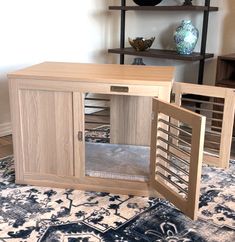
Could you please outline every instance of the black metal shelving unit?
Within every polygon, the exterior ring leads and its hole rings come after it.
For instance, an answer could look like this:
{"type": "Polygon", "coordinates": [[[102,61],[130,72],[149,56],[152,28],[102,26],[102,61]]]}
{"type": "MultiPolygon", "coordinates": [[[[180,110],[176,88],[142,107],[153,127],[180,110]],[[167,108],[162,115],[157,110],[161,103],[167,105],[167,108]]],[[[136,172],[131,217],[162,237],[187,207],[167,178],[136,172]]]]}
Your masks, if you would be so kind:
{"type": "Polygon", "coordinates": [[[198,80],[198,84],[203,84],[203,80],[205,60],[214,56],[214,54],[210,53],[206,53],[206,46],[209,15],[210,12],[218,11],[218,7],[214,7],[210,6],[210,0],[205,0],[204,5],[198,6],[126,6],[126,0],[121,0],[121,6],[110,6],[108,10],[117,10],[121,12],[121,19],[120,44],[120,48],[110,49],[107,51],[110,53],[120,54],[120,64],[124,64],[125,59],[125,55],[131,55],[149,57],[157,58],[178,60],[187,61],[199,61],[198,80]],[[190,55],[180,55],[176,53],[176,51],[167,50],[159,49],[151,49],[147,51],[142,52],[138,52],[131,48],[125,46],[125,34],[126,12],[129,11],[177,11],[181,12],[184,11],[188,11],[203,12],[202,36],[201,43],[201,48],[199,53],[195,52],[190,55]]]}

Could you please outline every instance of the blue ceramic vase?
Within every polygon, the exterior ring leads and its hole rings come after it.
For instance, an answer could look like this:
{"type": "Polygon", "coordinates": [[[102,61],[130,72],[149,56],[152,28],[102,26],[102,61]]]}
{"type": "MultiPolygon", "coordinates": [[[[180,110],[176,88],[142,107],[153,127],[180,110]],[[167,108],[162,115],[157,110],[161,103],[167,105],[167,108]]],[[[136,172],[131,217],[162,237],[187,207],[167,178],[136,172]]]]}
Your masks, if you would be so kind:
{"type": "Polygon", "coordinates": [[[176,45],[176,50],[179,54],[188,55],[192,53],[197,43],[199,35],[199,32],[197,28],[193,26],[191,20],[183,20],[180,26],[178,27],[177,28],[174,34],[174,38],[176,45]]]}

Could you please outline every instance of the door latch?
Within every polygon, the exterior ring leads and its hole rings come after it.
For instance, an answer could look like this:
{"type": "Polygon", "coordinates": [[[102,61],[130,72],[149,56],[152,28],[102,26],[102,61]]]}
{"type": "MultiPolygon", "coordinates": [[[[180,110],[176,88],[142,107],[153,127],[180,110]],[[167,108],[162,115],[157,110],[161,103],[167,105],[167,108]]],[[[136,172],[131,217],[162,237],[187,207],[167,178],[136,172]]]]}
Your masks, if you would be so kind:
{"type": "Polygon", "coordinates": [[[83,132],[82,131],[78,131],[78,140],[82,142],[83,140],[83,132]]]}

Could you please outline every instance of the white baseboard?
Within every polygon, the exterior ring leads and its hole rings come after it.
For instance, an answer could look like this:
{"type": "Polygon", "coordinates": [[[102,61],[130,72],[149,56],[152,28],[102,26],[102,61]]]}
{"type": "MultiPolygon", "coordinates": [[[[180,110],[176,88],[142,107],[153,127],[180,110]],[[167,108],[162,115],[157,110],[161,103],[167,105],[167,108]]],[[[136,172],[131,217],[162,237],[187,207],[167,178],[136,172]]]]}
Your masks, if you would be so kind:
{"type": "Polygon", "coordinates": [[[12,132],[11,123],[10,122],[6,123],[0,124],[0,137],[12,134],[12,132]]]}

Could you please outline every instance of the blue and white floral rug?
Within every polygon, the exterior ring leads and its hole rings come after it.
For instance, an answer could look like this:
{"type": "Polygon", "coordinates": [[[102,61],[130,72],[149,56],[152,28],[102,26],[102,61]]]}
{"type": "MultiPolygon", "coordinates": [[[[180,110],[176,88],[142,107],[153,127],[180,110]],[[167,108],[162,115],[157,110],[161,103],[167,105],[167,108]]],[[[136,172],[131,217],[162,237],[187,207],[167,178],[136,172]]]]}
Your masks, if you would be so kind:
{"type": "Polygon", "coordinates": [[[187,242],[191,241],[200,242],[208,241],[213,242],[231,242],[235,241],[235,162],[231,161],[230,169],[226,170],[213,168],[206,166],[203,167],[199,216],[198,221],[192,221],[165,200],[154,198],[132,196],[118,195],[106,193],[88,192],[72,190],[56,189],[31,186],[23,186],[14,184],[14,173],[13,158],[10,157],[0,160],[0,242],[14,241],[31,242],[38,241],[57,242],[61,241],[66,242],[94,242],[98,241],[113,242],[130,242],[134,241],[145,242],[187,242]]]}

